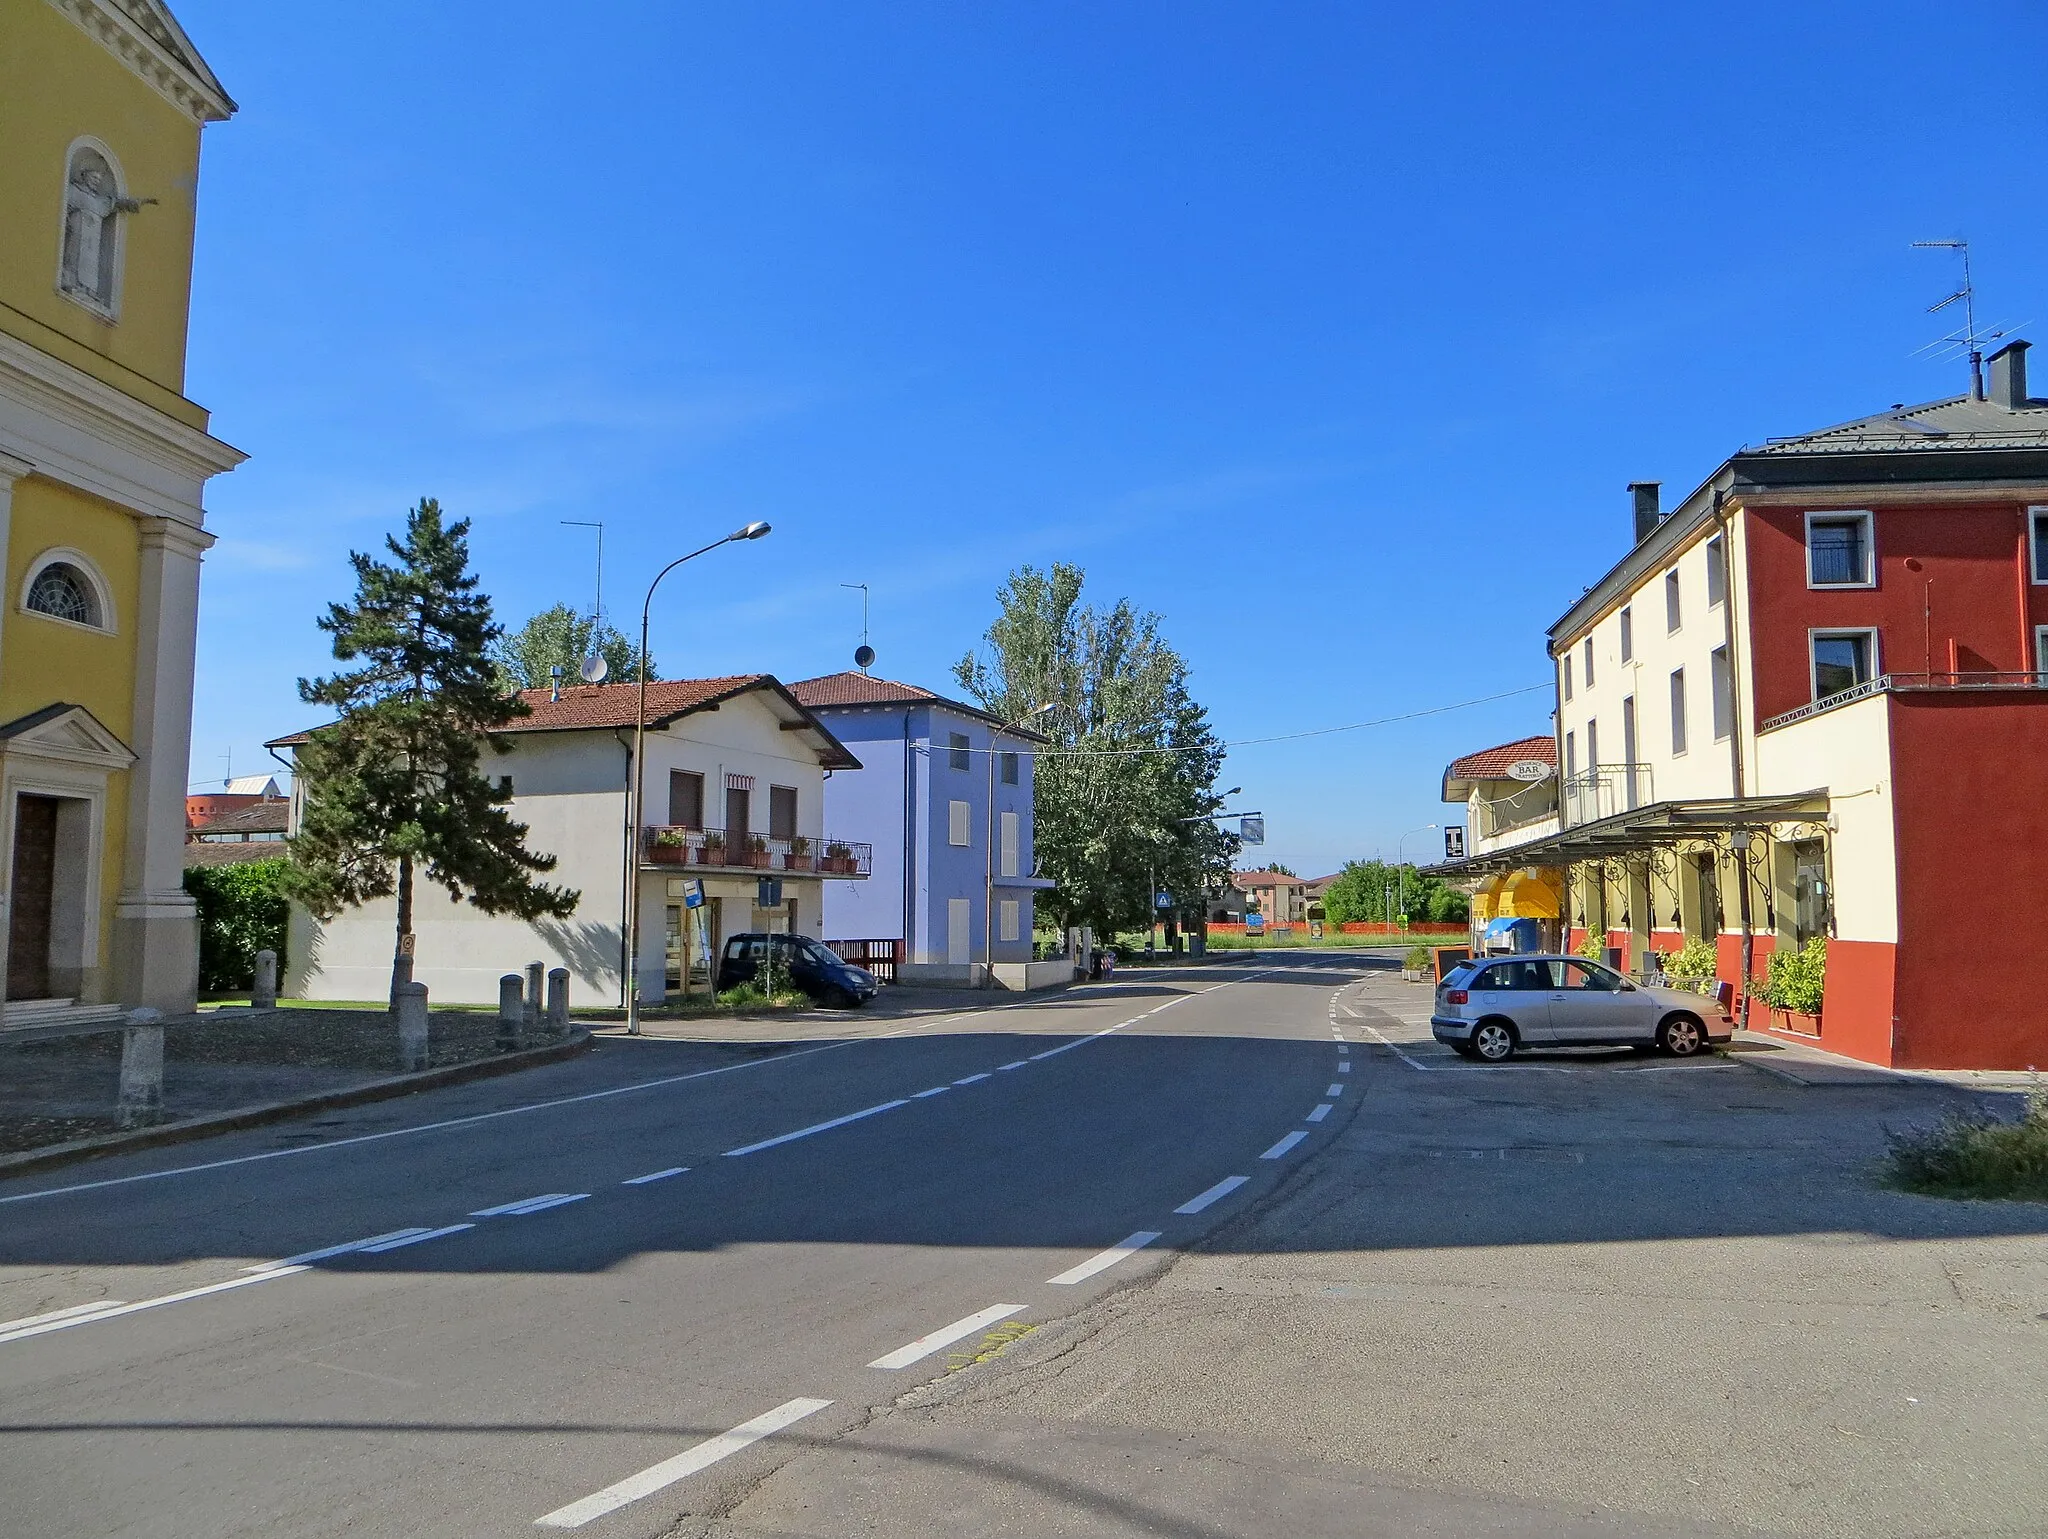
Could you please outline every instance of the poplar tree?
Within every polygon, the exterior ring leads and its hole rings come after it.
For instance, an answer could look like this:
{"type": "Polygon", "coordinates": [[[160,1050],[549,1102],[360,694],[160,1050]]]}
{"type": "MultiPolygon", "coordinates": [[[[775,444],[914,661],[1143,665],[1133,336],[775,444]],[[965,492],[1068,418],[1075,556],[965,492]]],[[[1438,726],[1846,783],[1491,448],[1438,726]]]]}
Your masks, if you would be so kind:
{"type": "Polygon", "coordinates": [[[526,849],[527,828],[508,814],[509,788],[485,775],[485,751],[507,751],[496,731],[529,711],[500,681],[491,652],[501,633],[469,567],[468,520],[444,524],[439,502],[425,498],[408,515],[404,539],[386,537],[392,564],[352,551],[357,590],[351,604],[332,603],[316,624],[331,636],[334,658],[358,667],[297,684],[303,700],[337,710],[338,720],[312,732],[295,756],[304,794],[299,829],[289,843],[288,893],[322,920],[372,899],[397,895],[393,990],[410,977],[415,875],[489,913],[532,919],[573,913],[579,893],[536,880],[556,866],[556,858],[526,849]]]}

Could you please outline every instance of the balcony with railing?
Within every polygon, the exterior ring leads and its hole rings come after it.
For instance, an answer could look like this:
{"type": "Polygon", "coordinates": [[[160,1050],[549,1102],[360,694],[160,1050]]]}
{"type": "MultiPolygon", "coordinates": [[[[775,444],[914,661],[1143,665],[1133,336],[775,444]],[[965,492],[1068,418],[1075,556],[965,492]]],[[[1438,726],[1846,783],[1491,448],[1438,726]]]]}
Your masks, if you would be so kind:
{"type": "Polygon", "coordinates": [[[1563,827],[1570,828],[1594,822],[1650,804],[1653,799],[1650,765],[1637,764],[1602,766],[1581,772],[1564,780],[1561,786],[1563,801],[1563,827]]]}
{"type": "Polygon", "coordinates": [[[2048,698],[2048,672],[1953,671],[1928,673],[1885,673],[1835,691],[1796,709],[1762,720],[1758,730],[1767,733],[1881,694],[1900,694],[1926,692],[1979,693],[2001,691],[2027,691],[2048,698]]]}
{"type": "Polygon", "coordinates": [[[1477,839],[1491,841],[1506,838],[1524,830],[1543,831],[1543,825],[1555,823],[1558,815],[1557,789],[1554,781],[1528,785],[1514,793],[1495,799],[1482,799],[1475,802],[1475,835],[1477,839]]]}
{"type": "Polygon", "coordinates": [[[841,879],[866,877],[871,874],[872,846],[868,843],[798,836],[783,838],[748,832],[731,834],[722,829],[650,824],[643,832],[642,864],[720,873],[737,870],[767,874],[802,874],[841,879]]]}

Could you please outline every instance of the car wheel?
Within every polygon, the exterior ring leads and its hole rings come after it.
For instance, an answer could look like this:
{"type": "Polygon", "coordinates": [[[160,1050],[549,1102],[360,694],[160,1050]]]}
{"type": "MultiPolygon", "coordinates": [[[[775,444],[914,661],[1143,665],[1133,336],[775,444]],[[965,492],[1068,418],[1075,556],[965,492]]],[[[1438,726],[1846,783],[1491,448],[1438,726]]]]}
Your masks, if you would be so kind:
{"type": "Polygon", "coordinates": [[[1681,1058],[1697,1056],[1709,1046],[1704,1025],[1694,1016],[1679,1014],[1667,1019],[1660,1028],[1658,1044],[1668,1055],[1681,1058]]]}
{"type": "Polygon", "coordinates": [[[1474,1031],[1470,1040],[1470,1047],[1473,1053],[1484,1061],[1495,1063],[1506,1061],[1515,1052],[1516,1044],[1512,1028],[1504,1021],[1490,1020],[1481,1023],[1474,1031]]]}

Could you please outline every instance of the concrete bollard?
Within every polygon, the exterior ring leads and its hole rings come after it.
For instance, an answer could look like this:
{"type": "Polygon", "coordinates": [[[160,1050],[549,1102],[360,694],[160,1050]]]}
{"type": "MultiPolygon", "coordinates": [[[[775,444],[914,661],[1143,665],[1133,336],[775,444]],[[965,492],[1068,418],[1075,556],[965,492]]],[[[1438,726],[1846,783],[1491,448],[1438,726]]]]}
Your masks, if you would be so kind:
{"type": "Polygon", "coordinates": [[[551,1032],[566,1033],[569,1023],[569,986],[570,976],[567,968],[554,968],[547,973],[547,1021],[551,1032]]]}
{"type": "Polygon", "coordinates": [[[535,961],[528,964],[525,970],[522,1025],[524,1033],[530,1036],[538,1031],[544,1011],[543,989],[544,985],[545,967],[542,962],[535,961]]]}
{"type": "Polygon", "coordinates": [[[159,1025],[146,1025],[124,1029],[118,1096],[117,1118],[120,1128],[128,1128],[152,1125],[160,1120],[163,1112],[164,1028],[159,1025]]]}
{"type": "Polygon", "coordinates": [[[500,985],[496,1046],[503,1051],[516,1050],[520,1045],[524,1012],[524,980],[521,974],[509,973],[501,976],[500,985]]]}
{"type": "Polygon", "coordinates": [[[408,1072],[425,1070],[429,1063],[429,1010],[427,985],[419,982],[407,982],[399,987],[397,1015],[401,1069],[408,1072]]]}
{"type": "Polygon", "coordinates": [[[256,952],[254,962],[254,978],[251,1003],[254,1009],[275,1009],[277,996],[277,957],[275,952],[267,949],[256,952]]]}

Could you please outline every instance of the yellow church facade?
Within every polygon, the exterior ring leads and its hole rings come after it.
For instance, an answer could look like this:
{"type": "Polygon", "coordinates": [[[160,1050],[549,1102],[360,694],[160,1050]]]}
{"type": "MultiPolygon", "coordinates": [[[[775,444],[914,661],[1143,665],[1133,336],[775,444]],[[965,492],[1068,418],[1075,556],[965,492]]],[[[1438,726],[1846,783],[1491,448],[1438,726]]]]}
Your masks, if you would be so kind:
{"type": "Polygon", "coordinates": [[[204,529],[203,488],[244,456],[209,433],[208,413],[182,394],[201,134],[235,107],[172,14],[155,0],[0,0],[0,551],[0,879],[4,879],[5,1022],[191,1008],[197,997],[197,914],[182,888],[184,818],[201,557],[213,539],[204,529]]]}

